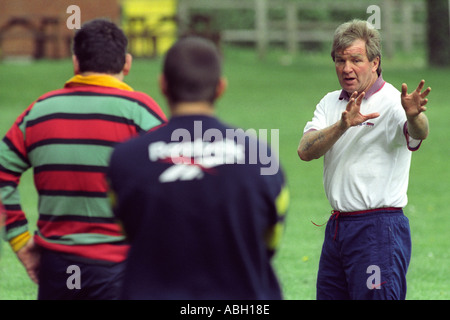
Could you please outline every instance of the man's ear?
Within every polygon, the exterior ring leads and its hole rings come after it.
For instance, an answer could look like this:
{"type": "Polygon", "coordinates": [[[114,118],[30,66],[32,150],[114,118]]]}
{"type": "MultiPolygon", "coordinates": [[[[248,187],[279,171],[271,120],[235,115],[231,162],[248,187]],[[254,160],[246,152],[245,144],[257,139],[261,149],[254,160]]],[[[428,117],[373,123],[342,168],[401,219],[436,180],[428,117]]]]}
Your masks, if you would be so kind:
{"type": "Polygon", "coordinates": [[[125,63],[122,71],[124,76],[128,75],[130,71],[132,65],[132,61],[133,59],[131,54],[127,53],[125,57],[125,63]]]}
{"type": "Polygon", "coordinates": [[[165,78],[163,74],[161,74],[158,79],[159,86],[160,90],[165,97],[169,97],[167,95],[167,83],[165,78]]]}
{"type": "Polygon", "coordinates": [[[228,85],[228,81],[227,80],[225,77],[221,77],[219,80],[219,82],[216,88],[216,99],[220,98],[224,93],[226,90],[228,85]]]}
{"type": "Polygon", "coordinates": [[[372,72],[373,70],[375,73],[378,68],[380,64],[380,57],[377,56],[373,61],[374,65],[373,64],[372,72]]]}
{"type": "Polygon", "coordinates": [[[80,69],[79,62],[76,56],[74,55],[72,55],[73,69],[75,75],[80,74],[80,69]]]}

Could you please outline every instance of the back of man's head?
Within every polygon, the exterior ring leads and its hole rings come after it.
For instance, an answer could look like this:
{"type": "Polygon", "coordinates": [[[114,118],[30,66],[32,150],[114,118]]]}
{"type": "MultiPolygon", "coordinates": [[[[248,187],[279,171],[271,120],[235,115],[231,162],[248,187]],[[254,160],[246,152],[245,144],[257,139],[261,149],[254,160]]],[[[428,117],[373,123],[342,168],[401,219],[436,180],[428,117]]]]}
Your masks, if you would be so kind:
{"type": "Polygon", "coordinates": [[[76,32],[73,45],[73,51],[79,63],[80,72],[94,72],[112,74],[117,74],[121,72],[124,67],[128,41],[122,30],[113,23],[109,21],[101,19],[97,19],[88,22],[83,25],[81,29],[76,32]]]}
{"type": "Polygon", "coordinates": [[[221,77],[221,56],[216,46],[210,41],[206,39],[198,37],[187,37],[181,39],[174,45],[170,49],[166,55],[163,68],[163,74],[166,81],[167,88],[166,93],[171,103],[190,102],[206,102],[213,103],[217,95],[216,89],[221,77]]]}

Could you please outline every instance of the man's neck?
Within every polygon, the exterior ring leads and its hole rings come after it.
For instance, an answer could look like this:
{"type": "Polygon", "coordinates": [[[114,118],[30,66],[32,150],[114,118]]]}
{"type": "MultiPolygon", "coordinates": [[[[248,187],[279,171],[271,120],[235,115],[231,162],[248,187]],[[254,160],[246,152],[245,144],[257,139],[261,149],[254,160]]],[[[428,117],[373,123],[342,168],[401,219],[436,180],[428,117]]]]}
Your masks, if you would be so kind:
{"type": "Polygon", "coordinates": [[[204,115],[213,116],[214,114],[214,110],[213,106],[209,103],[205,102],[181,102],[183,103],[178,103],[171,106],[171,112],[172,116],[196,115],[204,115]]]}
{"type": "MultiPolygon", "coordinates": [[[[364,99],[369,99],[373,94],[377,92],[383,87],[385,82],[383,79],[381,73],[380,75],[376,77],[375,81],[371,84],[365,93],[364,99]]],[[[342,100],[342,99],[349,100],[350,97],[352,93],[348,93],[347,91],[343,90],[342,89],[339,99],[342,100]]]]}
{"type": "Polygon", "coordinates": [[[83,72],[79,74],[82,76],[90,76],[94,75],[99,76],[110,76],[115,78],[119,80],[119,81],[123,81],[124,77],[123,73],[121,72],[117,74],[101,73],[95,72],[91,72],[87,71],[89,72],[83,72]]]}

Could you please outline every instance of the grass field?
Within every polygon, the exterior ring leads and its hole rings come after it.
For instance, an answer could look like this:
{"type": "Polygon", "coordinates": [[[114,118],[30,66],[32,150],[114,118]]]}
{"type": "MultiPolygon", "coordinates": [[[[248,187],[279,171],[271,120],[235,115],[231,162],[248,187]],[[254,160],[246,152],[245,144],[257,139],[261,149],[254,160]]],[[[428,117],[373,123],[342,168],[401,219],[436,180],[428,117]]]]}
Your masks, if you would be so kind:
{"type": "MultiPolygon", "coordinates": [[[[331,211],[324,193],[322,183],[322,159],[306,163],[299,160],[296,150],[304,125],[312,116],[315,106],[325,93],[339,88],[333,65],[328,53],[312,54],[303,54],[293,57],[290,64],[286,65],[287,60],[280,51],[271,51],[265,61],[257,61],[254,51],[232,48],[225,48],[225,71],[229,84],[228,91],[217,105],[217,115],[228,123],[245,128],[264,129],[279,129],[280,158],[288,178],[291,194],[291,203],[282,244],[275,262],[286,300],[315,300],[315,284],[319,257],[323,239],[324,227],[316,227],[310,222],[325,223],[331,211]]],[[[413,55],[399,54],[392,60],[383,60],[383,78],[398,88],[406,81],[411,91],[422,78],[432,89],[427,113],[431,127],[430,136],[413,156],[409,189],[409,204],[404,211],[411,221],[413,253],[408,276],[408,290],[407,299],[423,300],[450,299],[450,281],[448,275],[450,263],[449,239],[450,211],[446,201],[449,191],[449,130],[450,106],[447,94],[450,88],[450,69],[430,69],[425,66],[423,54],[419,53],[413,55]]],[[[72,68],[69,60],[57,61],[45,61],[29,64],[5,63],[0,65],[0,134],[2,137],[14,120],[31,102],[44,92],[61,87],[72,74],[72,68]]],[[[7,244],[3,242],[3,248],[0,260],[0,299],[36,299],[37,288],[29,279],[7,244]]],[[[133,69],[126,80],[134,89],[148,93],[165,108],[165,102],[157,89],[157,78],[160,68],[161,60],[135,60],[133,69]]],[[[23,205],[33,229],[37,216],[37,200],[30,171],[23,176],[20,187],[23,205]]]]}

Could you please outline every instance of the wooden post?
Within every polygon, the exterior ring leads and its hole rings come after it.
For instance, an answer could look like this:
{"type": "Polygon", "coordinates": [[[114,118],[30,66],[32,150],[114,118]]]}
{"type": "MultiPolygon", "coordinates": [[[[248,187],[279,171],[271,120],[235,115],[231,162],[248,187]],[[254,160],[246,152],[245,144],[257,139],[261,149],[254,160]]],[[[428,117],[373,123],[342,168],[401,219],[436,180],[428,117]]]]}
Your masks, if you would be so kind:
{"type": "Polygon", "coordinates": [[[187,32],[190,19],[190,3],[187,3],[189,2],[185,0],[183,1],[177,1],[177,8],[178,28],[178,36],[180,36],[187,32]]]}
{"type": "Polygon", "coordinates": [[[448,13],[450,10],[446,5],[450,5],[447,1],[439,0],[429,0],[426,2],[427,12],[427,34],[426,39],[428,58],[428,63],[433,66],[440,67],[450,66],[450,17],[448,13]]]}
{"type": "Polygon", "coordinates": [[[413,43],[414,35],[413,30],[415,29],[414,25],[413,16],[413,4],[408,1],[402,1],[401,7],[402,13],[403,30],[401,38],[402,40],[402,46],[404,51],[409,52],[413,49],[413,43]]]}
{"type": "Polygon", "coordinates": [[[268,41],[267,8],[267,0],[255,0],[255,27],[258,57],[261,59],[265,58],[267,47],[268,41]]]}
{"type": "Polygon", "coordinates": [[[394,40],[392,32],[393,28],[392,10],[393,10],[392,0],[383,0],[382,5],[381,13],[382,17],[381,21],[382,25],[382,33],[383,39],[382,39],[384,50],[383,54],[388,58],[392,58],[394,53],[394,40]]]}
{"type": "Polygon", "coordinates": [[[285,7],[286,13],[286,19],[287,39],[286,37],[287,50],[289,54],[293,54],[297,53],[298,48],[297,41],[297,3],[293,2],[288,2],[285,7]]]}

